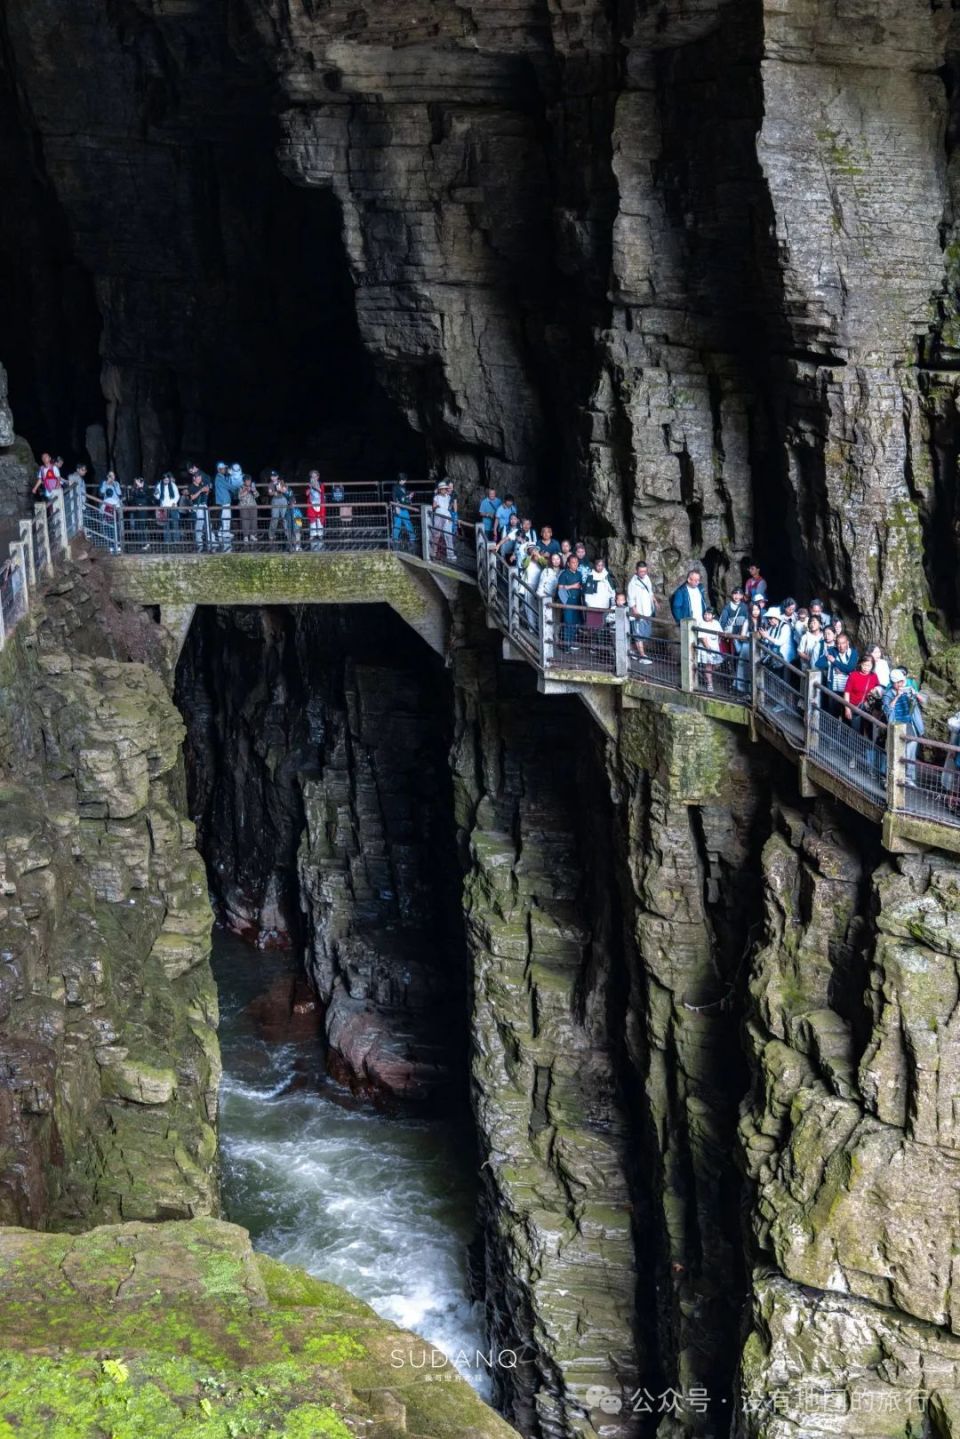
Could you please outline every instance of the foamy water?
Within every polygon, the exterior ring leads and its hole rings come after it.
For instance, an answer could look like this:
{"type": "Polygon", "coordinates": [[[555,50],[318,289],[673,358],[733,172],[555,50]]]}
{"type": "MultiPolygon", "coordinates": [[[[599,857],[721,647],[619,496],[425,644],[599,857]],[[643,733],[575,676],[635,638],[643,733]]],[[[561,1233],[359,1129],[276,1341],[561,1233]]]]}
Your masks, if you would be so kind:
{"type": "MultiPolygon", "coordinates": [[[[450,1356],[484,1350],[482,1311],[469,1298],[467,1247],[472,1234],[473,1202],[469,1148],[457,1126],[451,1122],[387,1117],[358,1104],[322,1077],[315,1045],[277,1044],[264,1040],[245,1011],[249,1001],[289,968],[287,960],[254,952],[229,937],[217,933],[214,958],[220,993],[224,1076],[219,1099],[224,1208],[228,1218],[250,1229],[257,1249],[339,1285],[369,1303],[379,1314],[418,1334],[450,1356]]],[[[484,1365],[471,1362],[462,1372],[487,1396],[484,1365]]]]}

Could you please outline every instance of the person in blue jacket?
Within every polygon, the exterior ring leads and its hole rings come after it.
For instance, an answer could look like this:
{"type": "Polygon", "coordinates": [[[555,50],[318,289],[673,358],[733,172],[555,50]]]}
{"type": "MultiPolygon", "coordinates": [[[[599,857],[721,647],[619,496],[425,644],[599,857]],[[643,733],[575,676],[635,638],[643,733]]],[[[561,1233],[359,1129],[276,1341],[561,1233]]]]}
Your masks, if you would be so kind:
{"type": "Polygon", "coordinates": [[[705,588],[702,584],[700,571],[693,567],[688,573],[686,580],[671,594],[670,603],[671,611],[675,620],[679,623],[685,619],[691,619],[697,623],[701,622],[709,603],[705,588]]]}

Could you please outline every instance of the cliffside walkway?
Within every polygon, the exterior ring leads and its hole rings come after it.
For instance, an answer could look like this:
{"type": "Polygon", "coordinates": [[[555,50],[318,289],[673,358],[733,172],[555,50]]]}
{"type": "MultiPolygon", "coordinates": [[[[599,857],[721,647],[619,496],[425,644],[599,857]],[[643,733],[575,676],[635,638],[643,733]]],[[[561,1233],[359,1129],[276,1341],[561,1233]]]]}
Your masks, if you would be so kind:
{"type": "Polygon", "coordinates": [[[29,603],[29,593],[81,529],[91,544],[115,556],[118,595],[138,603],[160,605],[163,621],[184,637],[196,604],[388,603],[443,655],[449,606],[456,585],[477,584],[490,626],[502,634],[504,657],[533,666],[543,694],[577,694],[608,733],[615,736],[619,712],[645,702],[690,707],[716,719],[744,726],[796,765],[803,795],[825,792],[882,826],[883,843],[892,851],[932,845],[960,853],[960,749],[932,739],[908,740],[903,728],[856,709],[847,721],[840,698],[823,691],[818,672],[804,672],[768,654],[755,639],[738,654],[716,650],[717,636],[690,623],[656,623],[641,657],[630,636],[627,610],[592,612],[535,599],[518,574],[488,547],[481,528],[461,522],[454,532],[426,506],[400,512],[395,505],[366,498],[328,505],[323,537],[259,507],[245,519],[235,506],[227,524],[215,508],[201,514],[181,511],[160,521],[154,508],[120,512],[66,491],[51,506],[37,505],[33,522],[24,520],[0,589],[0,641],[29,603]]]}

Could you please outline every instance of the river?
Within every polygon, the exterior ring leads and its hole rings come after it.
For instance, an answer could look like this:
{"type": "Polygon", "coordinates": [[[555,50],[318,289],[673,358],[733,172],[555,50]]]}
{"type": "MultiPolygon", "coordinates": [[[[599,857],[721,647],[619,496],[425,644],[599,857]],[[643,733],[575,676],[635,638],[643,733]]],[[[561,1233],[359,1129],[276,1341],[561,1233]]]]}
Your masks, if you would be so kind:
{"type": "MultiPolygon", "coordinates": [[[[451,1357],[461,1351],[473,1356],[484,1348],[481,1307],[469,1300],[468,1245],[473,1233],[474,1191],[472,1155],[462,1126],[451,1120],[387,1116],[356,1100],[326,1076],[316,1039],[270,1038],[250,1008],[252,1001],[293,972],[290,954],[259,952],[217,929],[213,956],[221,1009],[220,1038],[225,1069],[219,1098],[223,1204],[226,1217],[251,1231],[256,1248],[339,1285],[369,1303],[379,1314],[422,1336],[451,1357]]],[[[471,1362],[462,1372],[488,1398],[483,1365],[471,1362]]]]}

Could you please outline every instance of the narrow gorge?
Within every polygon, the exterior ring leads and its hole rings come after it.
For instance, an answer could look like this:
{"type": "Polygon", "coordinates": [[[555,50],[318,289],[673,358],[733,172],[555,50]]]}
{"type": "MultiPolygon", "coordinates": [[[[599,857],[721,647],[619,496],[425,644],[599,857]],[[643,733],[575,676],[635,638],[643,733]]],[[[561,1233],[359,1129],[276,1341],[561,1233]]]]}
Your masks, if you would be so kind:
{"type": "MultiPolygon", "coordinates": [[[[749,725],[653,696],[619,700],[544,682],[493,625],[478,586],[370,549],[340,555],[336,590],[314,576],[332,555],[294,554],[282,603],[258,554],[196,558],[241,574],[236,593],[136,602],[122,566],[174,573],[169,555],[115,556],[81,532],[42,576],[0,652],[0,1439],[164,1439],[169,1436],[413,1439],[960,1438],[960,1138],[960,852],[904,841],[823,790],[749,725]]],[[[264,485],[272,469],[387,493],[401,470],[425,496],[446,475],[469,522],[488,486],[628,576],[644,556],[662,604],[695,563],[721,603],[758,559],[774,596],[815,596],[919,680],[934,742],[960,707],[960,231],[960,19],[942,0],[633,0],[0,0],[0,550],[17,538],[44,450],[123,481],[237,457],[264,485]]]]}

